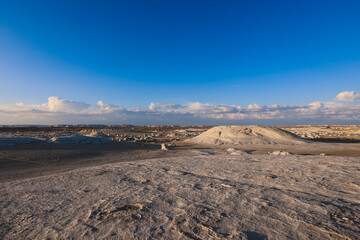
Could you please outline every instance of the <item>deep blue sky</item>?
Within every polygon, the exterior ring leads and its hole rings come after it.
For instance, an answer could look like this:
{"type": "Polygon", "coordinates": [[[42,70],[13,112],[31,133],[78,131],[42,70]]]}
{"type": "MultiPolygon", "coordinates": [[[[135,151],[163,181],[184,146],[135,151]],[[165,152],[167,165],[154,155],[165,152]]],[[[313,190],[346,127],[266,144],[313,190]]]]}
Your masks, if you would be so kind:
{"type": "Polygon", "coordinates": [[[354,1],[198,1],[64,1],[32,1],[0,0],[0,104],[19,102],[39,104],[45,102],[50,95],[94,104],[99,100],[127,107],[146,106],[151,102],[164,102],[183,103],[199,101],[203,103],[247,105],[251,103],[266,104],[307,104],[312,101],[332,99],[340,91],[360,90],[360,1],[354,1]]]}

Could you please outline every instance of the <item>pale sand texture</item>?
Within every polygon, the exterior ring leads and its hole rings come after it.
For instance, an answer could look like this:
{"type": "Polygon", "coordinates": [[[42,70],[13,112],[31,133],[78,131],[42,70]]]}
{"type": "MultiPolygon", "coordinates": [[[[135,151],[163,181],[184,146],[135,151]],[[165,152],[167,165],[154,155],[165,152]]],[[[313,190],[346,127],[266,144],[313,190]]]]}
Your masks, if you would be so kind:
{"type": "Polygon", "coordinates": [[[132,162],[123,162],[76,170],[59,174],[26,179],[10,182],[0,183],[0,239],[7,239],[199,239],[360,239],[360,157],[308,156],[290,155],[292,156],[214,154],[212,155],[155,159],[132,162]]]}
{"type": "Polygon", "coordinates": [[[255,145],[279,144],[283,144],[287,145],[289,144],[296,145],[308,143],[306,141],[300,138],[293,134],[275,127],[255,126],[217,126],[219,127],[214,127],[199,135],[187,141],[198,143],[223,145],[222,144],[255,145]]]}

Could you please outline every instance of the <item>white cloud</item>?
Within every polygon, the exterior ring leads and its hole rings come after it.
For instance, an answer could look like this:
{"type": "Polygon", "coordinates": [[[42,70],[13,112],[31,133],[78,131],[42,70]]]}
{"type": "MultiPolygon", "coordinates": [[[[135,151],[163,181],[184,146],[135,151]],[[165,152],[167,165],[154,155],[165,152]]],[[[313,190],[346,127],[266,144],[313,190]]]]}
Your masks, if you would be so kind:
{"type": "Polygon", "coordinates": [[[350,102],[360,99],[360,93],[353,91],[345,91],[340,93],[336,96],[336,100],[341,101],[350,102]]]}
{"type": "Polygon", "coordinates": [[[46,103],[38,105],[32,105],[21,103],[16,103],[13,105],[4,105],[0,106],[0,124],[43,124],[78,123],[131,124],[205,124],[209,123],[224,124],[230,123],[235,124],[247,120],[251,123],[265,120],[275,124],[279,119],[284,123],[295,120],[305,125],[311,119],[323,124],[336,121],[360,121],[360,102],[355,100],[360,98],[358,93],[352,91],[339,93],[335,101],[313,102],[306,105],[274,105],[270,106],[255,104],[251,104],[245,107],[234,105],[214,104],[195,102],[185,104],[165,103],[151,103],[147,109],[141,108],[126,109],[122,107],[100,101],[94,106],[86,103],[63,99],[54,96],[49,98],[46,103]]]}
{"type": "Polygon", "coordinates": [[[157,108],[156,104],[152,102],[149,106],[149,110],[157,110],[157,108]]]}
{"type": "Polygon", "coordinates": [[[318,101],[314,102],[309,104],[309,108],[313,110],[318,110],[324,106],[324,104],[322,102],[318,101]]]}
{"type": "Polygon", "coordinates": [[[247,109],[251,111],[261,111],[267,108],[265,107],[267,106],[261,105],[259,105],[255,103],[256,104],[252,104],[248,105],[247,109]]]}
{"type": "Polygon", "coordinates": [[[188,112],[195,113],[200,113],[204,112],[203,113],[207,111],[209,107],[213,107],[212,106],[211,104],[204,104],[199,102],[196,102],[192,103],[186,104],[188,105],[184,107],[188,112]]]}
{"type": "Polygon", "coordinates": [[[15,103],[15,105],[20,107],[24,106],[24,103],[20,102],[19,103],[15,103]]]}
{"type": "Polygon", "coordinates": [[[152,102],[149,106],[149,110],[165,110],[170,111],[176,109],[178,109],[182,107],[180,104],[166,103],[154,103],[152,102]]]}
{"type": "Polygon", "coordinates": [[[77,102],[70,100],[61,99],[61,98],[54,96],[52,96],[48,98],[48,103],[44,104],[43,106],[48,108],[49,111],[56,112],[79,112],[84,110],[91,106],[89,104],[81,102],[77,102]]]}
{"type": "Polygon", "coordinates": [[[106,111],[110,111],[115,110],[124,109],[113,104],[109,104],[105,103],[101,100],[97,102],[97,106],[98,106],[100,110],[106,111]]]}

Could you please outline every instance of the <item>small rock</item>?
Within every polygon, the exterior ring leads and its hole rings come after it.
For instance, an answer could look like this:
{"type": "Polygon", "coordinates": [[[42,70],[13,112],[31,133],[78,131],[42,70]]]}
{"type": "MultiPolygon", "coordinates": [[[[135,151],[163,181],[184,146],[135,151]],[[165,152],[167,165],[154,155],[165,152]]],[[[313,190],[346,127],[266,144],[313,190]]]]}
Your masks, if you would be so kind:
{"type": "Polygon", "coordinates": [[[278,150],[279,151],[269,152],[270,155],[293,155],[289,152],[278,150]]]}
{"type": "Polygon", "coordinates": [[[162,142],[161,146],[161,150],[169,150],[164,142],[163,144],[162,142]]]}

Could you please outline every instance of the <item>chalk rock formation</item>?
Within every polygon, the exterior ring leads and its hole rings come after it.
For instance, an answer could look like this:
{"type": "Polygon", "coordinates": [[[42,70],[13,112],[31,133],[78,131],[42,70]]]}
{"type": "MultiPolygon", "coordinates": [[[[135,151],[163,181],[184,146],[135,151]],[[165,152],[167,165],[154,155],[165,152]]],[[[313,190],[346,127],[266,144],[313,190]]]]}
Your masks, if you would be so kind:
{"type": "Polygon", "coordinates": [[[306,141],[289,132],[274,127],[256,126],[219,126],[210,129],[196,137],[192,138],[190,141],[197,143],[222,145],[225,144],[252,145],[275,144],[282,144],[286,145],[299,144],[305,144],[306,141]]]}

